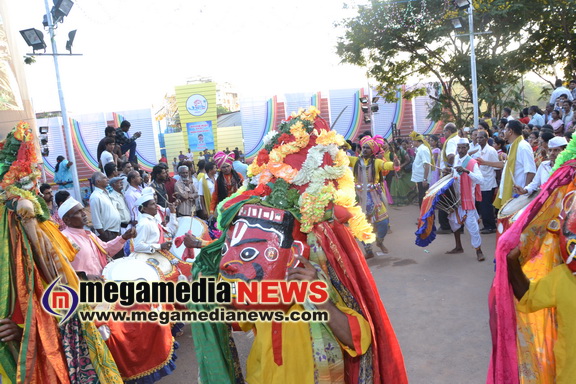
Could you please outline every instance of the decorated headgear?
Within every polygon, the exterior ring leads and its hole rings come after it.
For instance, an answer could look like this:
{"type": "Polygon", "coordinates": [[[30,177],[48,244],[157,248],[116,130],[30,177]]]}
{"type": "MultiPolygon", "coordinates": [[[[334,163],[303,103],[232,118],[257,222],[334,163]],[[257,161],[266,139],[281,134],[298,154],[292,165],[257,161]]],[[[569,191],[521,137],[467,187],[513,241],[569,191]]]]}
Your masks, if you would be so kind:
{"type": "Polygon", "coordinates": [[[375,139],[370,136],[364,136],[360,141],[361,146],[363,146],[366,144],[368,144],[372,150],[373,154],[376,155],[380,152],[381,148],[379,144],[375,139]]]}
{"type": "Polygon", "coordinates": [[[409,137],[414,141],[422,141],[425,146],[427,147],[430,152],[431,162],[432,165],[435,165],[435,162],[434,157],[432,153],[432,149],[430,145],[423,135],[417,132],[413,131],[409,134],[409,137]]]}
{"type": "Polygon", "coordinates": [[[136,206],[140,206],[148,201],[153,200],[155,197],[155,192],[153,188],[151,187],[147,187],[142,190],[142,194],[136,201],[136,206]]]}
{"type": "Polygon", "coordinates": [[[215,164],[218,169],[221,169],[224,164],[227,164],[232,165],[232,164],[235,159],[235,154],[232,152],[228,154],[222,151],[218,151],[213,157],[213,160],[215,164]]]}
{"type": "Polygon", "coordinates": [[[78,205],[82,206],[83,208],[83,205],[71,196],[70,196],[62,203],[58,209],[58,214],[60,218],[64,218],[64,217],[70,210],[78,205]]]}

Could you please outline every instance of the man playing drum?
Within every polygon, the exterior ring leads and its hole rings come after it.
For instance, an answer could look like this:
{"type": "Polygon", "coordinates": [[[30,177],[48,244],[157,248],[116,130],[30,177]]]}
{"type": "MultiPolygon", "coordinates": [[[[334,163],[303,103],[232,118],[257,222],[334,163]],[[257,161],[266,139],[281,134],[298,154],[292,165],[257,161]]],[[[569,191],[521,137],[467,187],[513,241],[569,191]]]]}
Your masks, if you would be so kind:
{"type": "MultiPolygon", "coordinates": [[[[471,244],[476,250],[477,261],[484,261],[485,259],[481,249],[481,237],[479,232],[478,219],[478,214],[475,207],[475,200],[481,200],[480,187],[483,177],[477,162],[468,155],[469,143],[467,139],[459,138],[457,145],[457,158],[455,158],[453,172],[457,174],[455,182],[456,189],[460,195],[460,201],[456,210],[451,213],[448,217],[451,228],[454,234],[456,247],[452,250],[445,253],[452,254],[463,253],[463,248],[461,242],[461,228],[463,224],[469,232],[471,237],[471,244]]],[[[448,173],[452,171],[448,168],[445,168],[444,172],[448,173]]]]}

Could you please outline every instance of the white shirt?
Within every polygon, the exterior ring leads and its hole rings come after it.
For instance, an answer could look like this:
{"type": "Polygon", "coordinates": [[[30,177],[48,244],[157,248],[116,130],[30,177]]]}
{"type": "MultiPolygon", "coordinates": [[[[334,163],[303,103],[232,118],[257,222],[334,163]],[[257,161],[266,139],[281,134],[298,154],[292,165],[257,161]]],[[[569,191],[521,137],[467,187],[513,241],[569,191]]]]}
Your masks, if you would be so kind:
{"type": "Polygon", "coordinates": [[[537,113],[535,113],[529,122],[529,124],[531,124],[535,126],[539,126],[540,127],[544,125],[544,116],[537,113]]]}
{"type": "MultiPolygon", "coordinates": [[[[413,163],[411,181],[414,182],[423,182],[425,179],[425,164],[431,164],[431,158],[430,151],[425,144],[420,144],[416,149],[416,155],[413,163]]],[[[430,180],[431,174],[432,173],[429,169],[427,180],[430,180]]],[[[427,166],[430,167],[430,165],[427,166]]]]}
{"type": "Polygon", "coordinates": [[[571,109],[570,112],[571,113],[566,114],[563,109],[562,113],[563,115],[562,119],[564,123],[565,129],[572,120],[573,118],[573,113],[571,109]]]}
{"type": "Polygon", "coordinates": [[[138,212],[136,204],[137,199],[142,195],[142,190],[140,187],[136,188],[132,186],[129,186],[124,195],[125,200],[129,211],[130,212],[131,220],[136,220],[138,216],[138,212]]]}
{"type": "MultiPolygon", "coordinates": [[[[215,187],[215,182],[210,178],[206,176],[205,179],[207,183],[208,188],[211,195],[214,191],[215,187]]],[[[199,196],[203,196],[204,194],[204,190],[202,186],[198,189],[199,196]]]]}
{"type": "MultiPolygon", "coordinates": [[[[471,196],[474,197],[474,189],[476,184],[481,184],[483,181],[483,176],[479,168],[478,164],[475,164],[472,170],[468,175],[472,181],[471,186],[471,196]]],[[[455,170],[456,167],[463,166],[464,161],[468,155],[463,158],[457,155],[454,162],[453,173],[457,177],[457,181],[458,189],[460,189],[460,178],[458,174],[455,170]]]]}
{"type": "Polygon", "coordinates": [[[120,215],[121,223],[128,223],[131,219],[131,215],[123,194],[119,193],[115,190],[110,193],[110,197],[114,205],[118,211],[120,215]]]}
{"type": "Polygon", "coordinates": [[[186,154],[187,159],[192,162],[194,161],[194,154],[191,152],[190,152],[186,154]]]}
{"type": "Polygon", "coordinates": [[[538,168],[535,176],[531,183],[524,188],[528,191],[528,194],[530,194],[536,190],[548,180],[551,175],[552,165],[550,165],[550,160],[542,162],[538,168]]]}
{"type": "MultiPolygon", "coordinates": [[[[454,155],[456,159],[457,156],[458,158],[457,151],[457,141],[461,138],[457,135],[443,144],[447,147],[445,152],[447,157],[450,155],[454,155]]],[[[443,168],[447,166],[447,165],[444,161],[442,154],[440,156],[440,167],[443,168]]]]}
{"type": "Polygon", "coordinates": [[[245,180],[247,177],[247,175],[248,165],[245,164],[238,160],[234,160],[236,161],[233,161],[233,169],[237,172],[242,175],[245,180]]]}
{"type": "Polygon", "coordinates": [[[556,88],[552,93],[551,98],[550,96],[550,101],[551,105],[556,103],[556,99],[562,95],[562,94],[566,94],[569,100],[573,100],[572,92],[567,88],[563,86],[556,88]]]}
{"type": "MultiPolygon", "coordinates": [[[[496,170],[494,167],[486,165],[480,165],[479,167],[483,177],[483,182],[479,184],[481,191],[489,191],[497,187],[496,174],[496,170]]],[[[490,145],[486,144],[484,148],[481,148],[478,154],[477,158],[481,158],[486,161],[493,162],[499,162],[497,151],[490,145]]]]}
{"type": "Polygon", "coordinates": [[[114,205],[107,191],[99,188],[96,188],[92,193],[89,200],[90,202],[90,208],[94,229],[100,229],[105,231],[120,232],[121,217],[118,211],[114,205]]]}
{"type": "Polygon", "coordinates": [[[101,153],[101,155],[100,159],[102,166],[103,169],[105,165],[109,163],[114,162],[114,158],[112,154],[106,150],[101,153]]]}
{"type": "MultiPolygon", "coordinates": [[[[160,230],[159,225],[161,225],[161,221],[159,215],[153,216],[146,214],[140,214],[136,228],[137,234],[136,238],[134,240],[134,252],[153,253],[161,248],[160,239],[160,230]]],[[[169,234],[175,234],[178,223],[175,214],[170,214],[170,218],[167,227],[164,227],[169,234]]]]}
{"type": "Polygon", "coordinates": [[[470,144],[470,148],[468,152],[473,159],[475,159],[479,157],[479,152],[481,148],[479,144],[477,143],[475,144],[471,142],[470,144]],[[473,152],[476,151],[475,153],[471,154],[471,152],[473,152]]]}
{"type": "MultiPolygon", "coordinates": [[[[536,168],[534,160],[533,151],[530,145],[526,140],[521,140],[517,149],[514,177],[513,184],[523,187],[526,185],[526,173],[536,173],[536,168]]],[[[504,185],[506,178],[510,177],[510,172],[508,171],[509,161],[506,161],[502,174],[501,185],[504,185]]],[[[502,198],[504,189],[502,186],[499,190],[499,197],[502,198]]]]}

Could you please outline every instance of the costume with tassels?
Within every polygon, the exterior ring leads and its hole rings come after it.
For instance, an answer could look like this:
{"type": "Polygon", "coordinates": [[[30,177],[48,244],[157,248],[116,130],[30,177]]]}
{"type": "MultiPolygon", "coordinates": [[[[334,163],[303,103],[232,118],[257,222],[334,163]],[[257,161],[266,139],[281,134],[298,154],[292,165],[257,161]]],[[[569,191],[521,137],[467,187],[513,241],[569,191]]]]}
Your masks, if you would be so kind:
{"type": "Polygon", "coordinates": [[[31,130],[27,123],[19,123],[0,145],[0,186],[1,190],[0,213],[2,223],[0,230],[0,317],[9,318],[23,327],[21,342],[0,343],[0,372],[3,383],[67,383],[71,382],[90,383],[103,382],[121,384],[122,380],[107,348],[93,323],[80,323],[76,316],[59,328],[56,319],[41,308],[40,302],[45,286],[59,276],[64,283],[78,290],[79,281],[70,264],[76,251],[61,233],[55,223],[48,221],[49,213],[43,199],[36,194],[36,184],[40,174],[37,164],[35,141],[31,130]]]}
{"type": "MultiPolygon", "coordinates": [[[[507,256],[513,248],[520,247],[522,271],[533,284],[547,276],[546,281],[553,277],[551,271],[556,271],[567,264],[572,269],[573,260],[568,260],[572,254],[576,229],[567,217],[573,209],[574,197],[576,193],[576,141],[572,140],[564,151],[560,153],[556,160],[551,177],[541,187],[540,192],[508,230],[500,236],[496,249],[496,272],[489,296],[490,319],[493,347],[487,379],[487,383],[547,383],[574,382],[574,374],[567,373],[576,366],[574,362],[567,364],[574,355],[573,350],[575,339],[567,333],[560,335],[560,327],[567,322],[574,324],[575,318],[559,318],[559,312],[554,308],[546,308],[530,313],[524,313],[519,310],[508,279],[507,256]]],[[[522,299],[522,310],[528,309],[526,301],[534,299],[527,293],[522,299]]],[[[546,300],[541,300],[542,308],[553,297],[551,290],[546,296],[546,300]]],[[[570,296],[569,301],[575,300],[570,296]]]]}
{"type": "MultiPolygon", "coordinates": [[[[353,346],[347,346],[340,343],[326,323],[241,323],[240,328],[255,331],[255,338],[247,363],[247,381],[251,383],[406,383],[407,379],[401,351],[381,301],[374,281],[355,238],[369,243],[375,239],[372,229],[360,207],[356,203],[354,180],[346,153],[339,149],[345,138],[330,129],[317,110],[312,107],[294,115],[265,137],[265,146],[248,169],[249,185],[220,204],[218,210],[218,224],[223,233],[221,238],[203,248],[193,267],[194,277],[219,277],[228,281],[284,279],[287,272],[298,264],[296,256],[306,257],[316,269],[318,279],[328,282],[330,299],[336,308],[346,316],[352,334],[353,346]]],[[[193,323],[192,330],[199,363],[200,383],[244,383],[229,326],[221,323],[193,323]]],[[[315,309],[309,305],[287,303],[274,308],[289,312],[315,309]]],[[[193,309],[213,309],[212,304],[194,305],[193,309]]],[[[250,309],[260,308],[254,304],[250,309]]]]}

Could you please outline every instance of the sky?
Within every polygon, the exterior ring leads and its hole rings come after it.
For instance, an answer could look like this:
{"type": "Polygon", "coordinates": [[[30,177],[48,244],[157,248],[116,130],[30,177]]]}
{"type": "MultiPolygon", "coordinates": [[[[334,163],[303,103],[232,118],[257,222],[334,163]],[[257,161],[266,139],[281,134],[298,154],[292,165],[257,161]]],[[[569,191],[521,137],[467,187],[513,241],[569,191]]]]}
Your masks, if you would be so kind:
{"type": "MultiPolygon", "coordinates": [[[[160,103],[165,94],[174,93],[174,86],[186,84],[187,79],[207,77],[221,83],[229,82],[242,98],[267,98],[282,93],[326,91],[332,89],[367,87],[364,68],[341,64],[335,48],[338,36],[343,34],[333,23],[353,14],[354,10],[344,9],[342,0],[292,0],[288,1],[264,0],[76,0],[68,17],[58,26],[56,39],[59,53],[68,53],[64,48],[69,30],[78,29],[72,51],[84,56],[59,57],[62,86],[68,111],[72,113],[84,113],[149,108],[160,103]]],[[[36,63],[26,67],[27,83],[37,112],[60,110],[53,58],[36,56],[36,63]]],[[[12,17],[11,26],[19,30],[33,27],[42,30],[42,17],[45,13],[44,0],[7,0],[12,17]]],[[[22,39],[18,50],[23,54],[31,51],[22,39]]],[[[47,30],[44,36],[51,52],[47,30]]]]}

